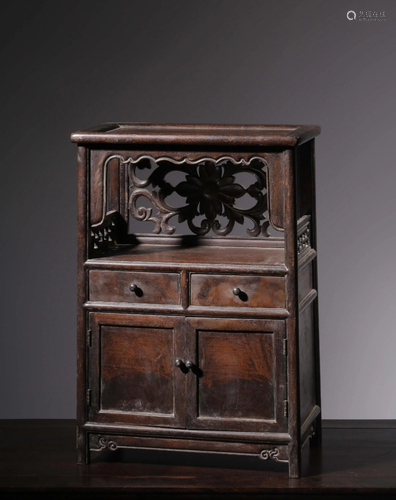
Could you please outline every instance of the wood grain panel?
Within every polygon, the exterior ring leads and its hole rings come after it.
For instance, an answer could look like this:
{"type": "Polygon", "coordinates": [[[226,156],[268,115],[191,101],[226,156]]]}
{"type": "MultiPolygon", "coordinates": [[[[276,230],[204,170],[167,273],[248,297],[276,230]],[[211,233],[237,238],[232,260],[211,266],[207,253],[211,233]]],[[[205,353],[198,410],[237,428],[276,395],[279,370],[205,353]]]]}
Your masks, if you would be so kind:
{"type": "Polygon", "coordinates": [[[96,270],[89,271],[89,297],[91,301],[120,302],[134,303],[165,304],[180,304],[180,278],[178,273],[163,273],[116,271],[96,270]],[[130,284],[135,284],[137,287],[136,293],[130,290],[130,284]]]}
{"type": "Polygon", "coordinates": [[[191,274],[191,304],[199,306],[216,306],[270,308],[281,308],[285,306],[285,279],[281,277],[264,276],[215,275],[195,274],[191,274]],[[241,292],[238,296],[233,293],[234,288],[239,288],[241,292]]]}
{"type": "Polygon", "coordinates": [[[312,125],[274,125],[198,124],[153,124],[131,123],[109,123],[88,129],[71,134],[71,141],[79,143],[85,143],[149,145],[155,144],[176,145],[195,145],[204,146],[219,145],[223,148],[230,146],[239,147],[248,146],[253,147],[274,146],[296,146],[320,134],[320,127],[312,125]]]}
{"type": "Polygon", "coordinates": [[[287,420],[284,415],[284,401],[286,397],[286,357],[282,351],[285,321],[273,320],[241,320],[233,318],[188,318],[186,323],[187,329],[186,343],[187,351],[186,358],[194,363],[193,369],[187,378],[187,393],[192,395],[187,402],[186,411],[186,423],[188,429],[214,429],[226,431],[285,432],[287,428],[287,420]]]}
{"type": "Polygon", "coordinates": [[[101,410],[115,410],[119,411],[173,414],[173,383],[172,379],[173,363],[173,352],[172,331],[168,329],[128,327],[104,326],[101,330],[101,351],[100,374],[101,396],[101,410]]]}
{"type": "Polygon", "coordinates": [[[248,419],[256,418],[263,419],[274,419],[274,388],[275,384],[274,375],[274,347],[272,334],[226,332],[208,332],[199,332],[198,339],[199,370],[203,371],[198,383],[199,417],[241,418],[248,419]]]}
{"type": "Polygon", "coordinates": [[[185,375],[175,364],[175,358],[184,355],[183,320],[173,316],[103,313],[94,312],[89,315],[92,332],[88,342],[89,354],[89,386],[91,393],[89,400],[89,422],[146,425],[163,425],[167,427],[184,427],[185,413],[185,375]]]}
{"type": "MultiPolygon", "coordinates": [[[[220,244],[222,240],[215,240],[219,245],[210,244],[214,240],[206,239],[196,240],[196,246],[192,240],[191,246],[184,246],[181,242],[163,239],[160,244],[150,239],[150,243],[140,243],[136,246],[126,247],[114,254],[101,256],[90,260],[89,264],[96,267],[115,266],[142,266],[161,267],[170,266],[178,268],[182,266],[192,269],[196,267],[206,268],[213,265],[218,273],[218,266],[231,266],[231,272],[238,266],[243,266],[244,271],[248,270],[256,273],[281,274],[286,275],[284,247],[266,247],[265,244],[269,245],[272,241],[263,241],[261,246],[254,246],[259,240],[250,241],[248,246],[237,246],[233,241],[227,246],[220,244]]],[[[283,242],[276,241],[282,245],[283,242]]]]}

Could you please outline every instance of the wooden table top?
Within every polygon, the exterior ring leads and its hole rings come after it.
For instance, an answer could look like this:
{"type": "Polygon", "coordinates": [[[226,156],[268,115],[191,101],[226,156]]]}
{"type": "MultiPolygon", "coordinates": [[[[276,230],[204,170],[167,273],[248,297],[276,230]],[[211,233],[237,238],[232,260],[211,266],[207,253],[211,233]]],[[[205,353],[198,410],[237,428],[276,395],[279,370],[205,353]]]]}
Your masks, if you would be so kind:
{"type": "Polygon", "coordinates": [[[72,142],[87,144],[93,143],[110,144],[160,144],[199,145],[212,146],[216,145],[227,146],[248,146],[252,147],[271,146],[293,147],[309,140],[320,134],[321,130],[319,126],[315,125],[250,125],[237,124],[233,125],[217,124],[165,124],[143,123],[105,123],[85,130],[74,132],[71,136],[72,142]]]}
{"type": "Polygon", "coordinates": [[[287,499],[292,494],[294,498],[324,498],[328,500],[342,496],[349,499],[368,498],[367,494],[396,497],[396,421],[324,421],[323,448],[310,450],[308,445],[303,450],[303,477],[299,479],[289,479],[286,464],[263,462],[255,458],[190,454],[182,452],[159,452],[126,450],[108,451],[96,456],[89,466],[78,466],[76,462],[75,441],[75,422],[71,420],[1,420],[0,425],[0,498],[31,498],[36,495],[42,498],[156,498],[222,498],[226,499],[267,498],[287,499]]]}

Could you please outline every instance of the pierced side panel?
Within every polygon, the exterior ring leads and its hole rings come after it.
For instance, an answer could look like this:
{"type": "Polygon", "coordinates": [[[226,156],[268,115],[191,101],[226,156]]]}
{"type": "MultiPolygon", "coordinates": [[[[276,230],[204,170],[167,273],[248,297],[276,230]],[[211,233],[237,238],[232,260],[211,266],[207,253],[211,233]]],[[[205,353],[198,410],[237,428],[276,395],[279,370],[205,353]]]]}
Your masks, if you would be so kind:
{"type": "Polygon", "coordinates": [[[91,225],[88,244],[89,248],[89,256],[92,257],[103,254],[110,250],[114,249],[118,244],[125,243],[135,243],[135,239],[131,236],[127,234],[127,224],[125,220],[118,211],[111,211],[105,215],[102,221],[97,224],[91,225]]]}
{"type": "Polygon", "coordinates": [[[303,216],[297,223],[297,253],[299,256],[307,250],[312,248],[311,241],[311,230],[310,223],[311,219],[310,216],[303,216]]]}

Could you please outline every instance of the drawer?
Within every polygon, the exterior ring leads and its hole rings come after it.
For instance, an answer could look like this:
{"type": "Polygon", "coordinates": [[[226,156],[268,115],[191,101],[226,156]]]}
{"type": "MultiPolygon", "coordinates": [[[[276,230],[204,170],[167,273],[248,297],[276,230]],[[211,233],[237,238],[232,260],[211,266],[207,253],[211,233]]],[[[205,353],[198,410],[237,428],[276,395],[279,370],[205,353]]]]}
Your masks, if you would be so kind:
{"type": "Polygon", "coordinates": [[[95,301],[137,303],[154,304],[180,304],[180,285],[179,274],[175,273],[163,273],[141,272],[98,270],[91,270],[89,273],[89,301],[95,301]],[[131,285],[135,285],[134,290],[131,290],[131,285]]]}
{"type": "Polygon", "coordinates": [[[191,274],[191,305],[198,306],[218,306],[272,308],[285,308],[285,278],[281,277],[263,276],[218,275],[191,274]]]}

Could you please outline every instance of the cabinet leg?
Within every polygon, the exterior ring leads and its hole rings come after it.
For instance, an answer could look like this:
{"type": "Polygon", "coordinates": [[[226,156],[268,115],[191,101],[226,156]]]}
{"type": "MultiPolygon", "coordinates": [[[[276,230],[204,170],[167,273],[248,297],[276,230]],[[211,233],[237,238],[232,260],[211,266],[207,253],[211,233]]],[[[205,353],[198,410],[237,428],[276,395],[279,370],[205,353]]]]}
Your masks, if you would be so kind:
{"type": "Polygon", "coordinates": [[[293,444],[289,444],[289,477],[292,478],[300,478],[301,476],[301,448],[293,444]]]}
{"type": "Polygon", "coordinates": [[[321,414],[320,414],[316,417],[315,424],[315,430],[314,434],[310,440],[310,447],[316,448],[317,447],[321,447],[322,441],[322,421],[321,414]]]}
{"type": "Polygon", "coordinates": [[[87,465],[89,462],[88,438],[87,434],[83,431],[77,427],[77,441],[76,445],[77,449],[77,461],[78,465],[87,465]]]}

